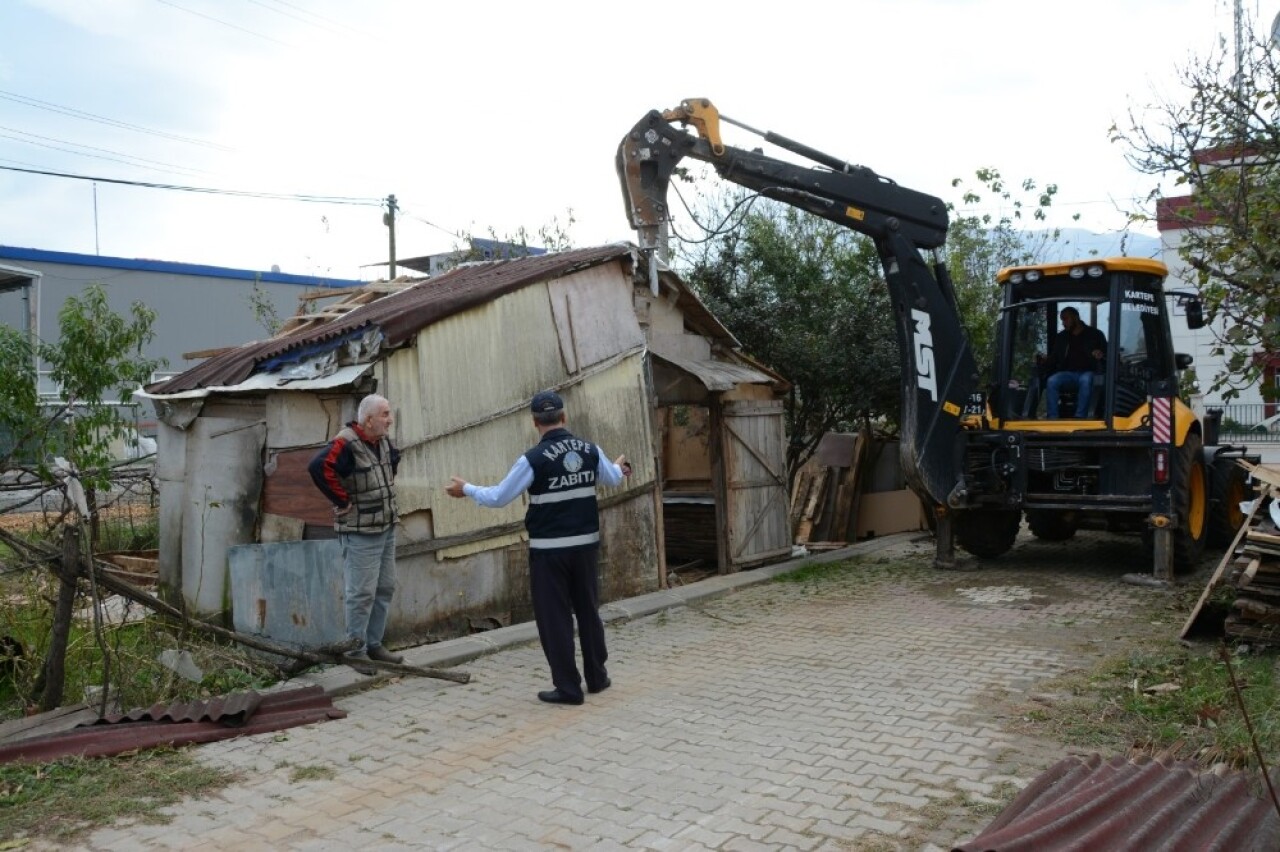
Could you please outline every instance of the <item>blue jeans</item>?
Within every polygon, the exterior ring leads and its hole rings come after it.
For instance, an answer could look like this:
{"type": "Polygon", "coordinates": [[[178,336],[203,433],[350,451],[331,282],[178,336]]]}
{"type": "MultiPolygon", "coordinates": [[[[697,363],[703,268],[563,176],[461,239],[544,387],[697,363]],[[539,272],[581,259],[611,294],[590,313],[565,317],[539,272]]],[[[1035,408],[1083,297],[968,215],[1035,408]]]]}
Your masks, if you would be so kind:
{"type": "Polygon", "coordinates": [[[395,567],[395,527],[390,525],[385,531],[377,533],[340,533],[339,537],[344,563],[345,626],[348,636],[356,638],[364,644],[357,652],[382,645],[390,604],[396,586],[395,567]]]}
{"type": "Polygon", "coordinates": [[[1077,391],[1074,417],[1085,418],[1088,414],[1094,373],[1091,371],[1079,372],[1061,371],[1050,375],[1047,384],[1047,416],[1051,419],[1059,418],[1059,397],[1063,388],[1075,387],[1077,391]]]}

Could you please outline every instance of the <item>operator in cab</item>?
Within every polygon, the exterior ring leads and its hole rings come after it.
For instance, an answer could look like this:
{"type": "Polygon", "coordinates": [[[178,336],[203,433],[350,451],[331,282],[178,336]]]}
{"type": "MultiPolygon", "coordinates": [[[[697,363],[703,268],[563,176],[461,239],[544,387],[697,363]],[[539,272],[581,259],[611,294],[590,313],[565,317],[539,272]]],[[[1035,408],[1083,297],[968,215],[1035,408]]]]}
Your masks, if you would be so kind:
{"type": "Polygon", "coordinates": [[[1047,418],[1054,419],[1060,418],[1059,403],[1063,389],[1074,388],[1076,392],[1074,418],[1086,418],[1089,413],[1094,374],[1104,371],[1106,337],[1101,331],[1083,322],[1076,308],[1069,306],[1062,309],[1060,317],[1064,329],[1055,337],[1049,356],[1037,355],[1037,363],[1048,377],[1046,387],[1047,418]]]}

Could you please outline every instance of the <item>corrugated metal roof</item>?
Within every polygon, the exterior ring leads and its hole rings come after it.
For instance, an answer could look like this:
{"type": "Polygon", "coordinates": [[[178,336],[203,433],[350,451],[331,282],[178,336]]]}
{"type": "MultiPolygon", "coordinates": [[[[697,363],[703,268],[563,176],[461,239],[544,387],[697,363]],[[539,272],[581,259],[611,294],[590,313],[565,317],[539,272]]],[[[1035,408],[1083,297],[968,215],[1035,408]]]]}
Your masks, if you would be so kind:
{"type": "Polygon", "coordinates": [[[154,708],[113,717],[69,730],[17,740],[0,747],[0,762],[44,762],[68,756],[93,757],[109,756],[144,748],[202,743],[267,732],[333,719],[345,718],[346,713],[334,706],[322,687],[314,686],[260,696],[255,693],[223,697],[199,704],[175,705],[169,708],[154,708]],[[255,703],[254,709],[244,716],[249,703],[255,703]]]}
{"type": "Polygon", "coordinates": [[[156,396],[212,386],[232,386],[244,381],[261,363],[295,349],[338,338],[371,325],[381,329],[386,346],[398,346],[423,327],[536,282],[564,276],[575,271],[634,254],[631,245],[615,244],[606,246],[464,266],[365,304],[330,322],[289,335],[245,345],[213,357],[172,378],[145,387],[146,392],[156,396]]]}
{"type": "Polygon", "coordinates": [[[330,375],[312,379],[295,379],[279,373],[261,373],[252,375],[238,384],[230,386],[213,386],[167,394],[153,394],[146,391],[136,391],[133,396],[143,398],[156,398],[170,400],[203,398],[215,393],[236,393],[250,391],[311,391],[339,387],[352,383],[369,370],[373,365],[365,363],[340,367],[330,375]]]}
{"type": "Polygon", "coordinates": [[[241,725],[256,712],[263,699],[262,695],[254,691],[247,691],[191,703],[157,704],[147,708],[140,708],[118,714],[108,714],[92,724],[113,724],[121,722],[156,721],[185,722],[211,721],[234,726],[241,725]]]}
{"type": "Polygon", "coordinates": [[[1280,850],[1280,819],[1265,792],[1259,795],[1261,780],[1256,773],[1231,772],[1221,775],[1204,771],[1193,762],[1167,763],[1154,759],[1117,757],[1104,761],[1100,754],[1084,758],[1066,758],[1035,779],[975,840],[956,846],[952,852],[1042,852],[1046,850],[1107,850],[1111,852],[1146,852],[1150,850],[1268,850],[1280,850]]]}
{"type": "Polygon", "coordinates": [[[709,390],[715,392],[730,390],[740,384],[774,384],[777,376],[772,376],[741,363],[708,359],[697,360],[669,355],[664,355],[654,351],[652,355],[688,373],[699,380],[709,390]]]}

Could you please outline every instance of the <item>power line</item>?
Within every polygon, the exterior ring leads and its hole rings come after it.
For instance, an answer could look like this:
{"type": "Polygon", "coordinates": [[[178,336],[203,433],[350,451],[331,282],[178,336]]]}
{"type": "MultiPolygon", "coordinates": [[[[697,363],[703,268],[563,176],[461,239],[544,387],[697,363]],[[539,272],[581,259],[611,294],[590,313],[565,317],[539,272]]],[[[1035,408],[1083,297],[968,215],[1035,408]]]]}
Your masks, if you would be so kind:
{"type": "Polygon", "coordinates": [[[383,41],[379,37],[352,27],[336,19],[325,16],[284,0],[272,0],[276,5],[287,8],[306,16],[333,25],[332,27],[311,21],[265,4],[262,0],[249,0],[252,2],[279,14],[340,34],[340,30],[364,37],[373,41],[383,41]]]}
{"type": "Polygon", "coordinates": [[[462,239],[463,235],[454,232],[447,228],[438,225],[426,219],[408,212],[400,206],[399,211],[402,216],[407,217],[436,229],[452,237],[462,239]]]}
{"type": "Polygon", "coordinates": [[[62,151],[76,155],[104,159],[129,165],[147,164],[152,167],[156,166],[165,167],[160,170],[176,173],[208,173],[203,170],[184,167],[173,164],[127,154],[111,150],[32,133],[0,125],[0,130],[8,133],[0,133],[0,137],[62,151]],[[93,154],[75,150],[73,148],[79,148],[102,153],[93,154]],[[46,142],[72,146],[72,148],[64,148],[46,142]],[[22,139],[7,134],[16,134],[29,139],[22,139]]]}
{"type": "Polygon", "coordinates": [[[36,108],[53,112],[84,120],[191,144],[230,152],[234,150],[228,146],[158,130],[98,115],[73,108],[48,102],[11,92],[0,90],[0,98],[36,108]]]}
{"type": "Polygon", "coordinates": [[[382,198],[367,198],[273,193],[197,187],[81,175],[43,170],[0,165],[1,170],[61,178],[156,189],[263,199],[362,206],[382,206],[386,201],[382,198]]]}
{"type": "Polygon", "coordinates": [[[156,0],[160,3],[187,13],[253,36],[287,47],[293,47],[293,45],[275,38],[237,25],[221,19],[190,9],[167,0],[156,0]]]}

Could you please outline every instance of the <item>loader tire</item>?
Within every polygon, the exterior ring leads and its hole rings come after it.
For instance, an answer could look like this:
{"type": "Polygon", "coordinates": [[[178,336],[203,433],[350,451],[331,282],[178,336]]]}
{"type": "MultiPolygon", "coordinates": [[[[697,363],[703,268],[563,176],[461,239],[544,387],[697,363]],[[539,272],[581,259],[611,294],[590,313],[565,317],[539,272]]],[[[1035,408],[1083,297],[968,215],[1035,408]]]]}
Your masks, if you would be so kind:
{"type": "Polygon", "coordinates": [[[1224,548],[1230,545],[1245,520],[1245,513],[1240,507],[1241,503],[1252,498],[1248,485],[1246,471],[1232,460],[1214,464],[1210,470],[1212,485],[1212,495],[1209,518],[1208,544],[1216,548],[1224,548]]]}
{"type": "Polygon", "coordinates": [[[1020,527],[1022,513],[1017,510],[1000,509],[996,510],[969,510],[957,512],[954,519],[955,538],[961,548],[978,558],[989,559],[999,557],[1012,548],[1020,527]]]}
{"type": "Polygon", "coordinates": [[[1209,514],[1209,484],[1201,450],[1202,442],[1199,435],[1190,433],[1181,447],[1177,449],[1177,465],[1172,469],[1177,478],[1171,490],[1171,504],[1179,522],[1174,533],[1173,568],[1176,574],[1194,570],[1203,555],[1210,525],[1209,514]]]}
{"type": "Polygon", "coordinates": [[[1027,512],[1027,520],[1029,529],[1034,536],[1042,540],[1055,542],[1068,540],[1075,536],[1078,528],[1078,520],[1074,511],[1033,510],[1027,512]]]}

